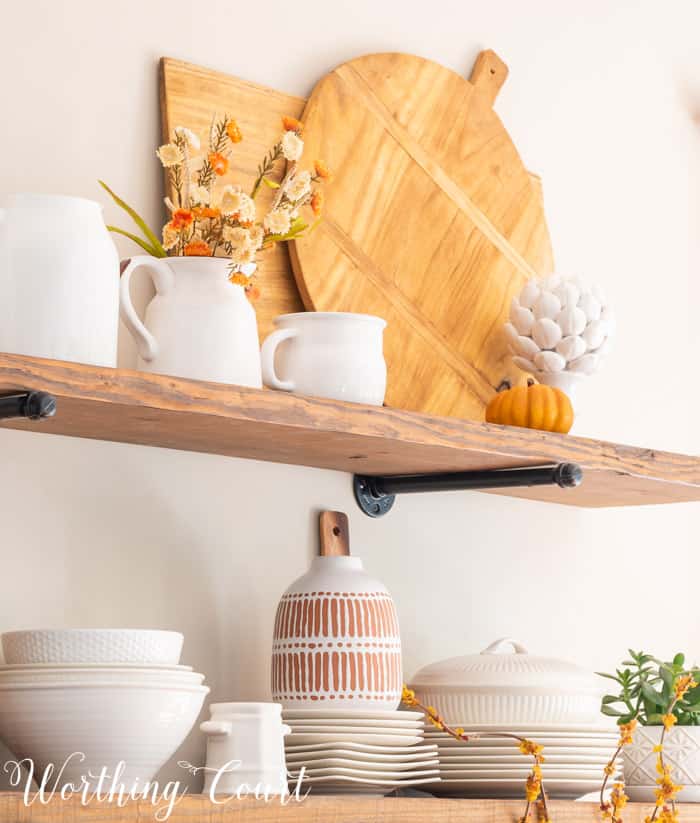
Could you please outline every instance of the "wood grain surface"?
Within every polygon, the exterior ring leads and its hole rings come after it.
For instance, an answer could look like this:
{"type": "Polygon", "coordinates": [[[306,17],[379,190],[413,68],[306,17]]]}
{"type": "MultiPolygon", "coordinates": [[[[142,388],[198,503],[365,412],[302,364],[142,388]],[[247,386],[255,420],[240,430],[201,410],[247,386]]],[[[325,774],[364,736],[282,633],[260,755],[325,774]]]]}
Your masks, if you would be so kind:
{"type": "MultiPolygon", "coordinates": [[[[163,139],[167,140],[176,126],[183,125],[198,133],[204,146],[213,114],[228,114],[236,119],[243,133],[243,141],[232,148],[231,170],[224,180],[241,184],[246,191],[250,189],[257,175],[257,166],[282,133],[281,116],[300,117],[305,103],[304,99],[289,95],[224,74],[168,58],[161,58],[160,95],[163,139]]],[[[277,244],[260,255],[258,283],[262,296],[255,302],[260,342],[273,330],[272,321],[277,315],[304,310],[291,271],[287,247],[283,244],[277,244]]],[[[263,186],[256,199],[264,207],[275,194],[263,186]]]]}
{"type": "MultiPolygon", "coordinates": [[[[122,369],[111,369],[0,353],[0,391],[43,390],[57,396],[57,416],[46,421],[3,421],[11,428],[233,456],[368,474],[395,474],[529,466],[561,462],[577,462],[584,468],[584,485],[575,489],[541,487],[507,490],[503,494],[579,506],[620,506],[700,500],[700,458],[576,437],[456,419],[434,417],[397,410],[189,380],[122,369]]],[[[396,512],[405,503],[397,501],[396,512]]]]}
{"type": "Polygon", "coordinates": [[[350,556],[348,516],[344,513],[336,511],[322,511],[319,516],[320,550],[320,556],[350,556]]]}
{"type": "Polygon", "coordinates": [[[336,177],[325,189],[325,216],[316,231],[290,249],[293,267],[306,309],[371,313],[386,318],[385,353],[388,365],[387,403],[397,408],[482,420],[484,409],[502,379],[523,380],[523,374],[511,364],[500,325],[506,320],[510,299],[531,275],[550,272],[553,264],[540,187],[532,181],[492,104],[508,72],[504,63],[491,51],[480,54],[469,81],[436,63],[407,54],[377,54],[357,58],[336,68],[317,84],[303,112],[305,152],[328,163],[336,177]]]}
{"type": "MultiPolygon", "coordinates": [[[[425,798],[367,798],[359,796],[308,797],[301,802],[293,801],[282,807],[279,803],[250,800],[232,800],[224,805],[213,806],[207,796],[193,795],[180,799],[169,819],[170,823],[316,823],[515,823],[522,814],[524,804],[517,800],[472,800],[425,798]]],[[[142,823],[155,821],[155,810],[150,803],[142,800],[130,801],[122,808],[109,804],[92,802],[86,808],[75,798],[66,801],[56,800],[47,805],[34,804],[28,808],[23,804],[21,794],[0,793],[0,822],[5,823],[142,823]]],[[[552,823],[601,823],[597,804],[567,801],[549,801],[552,823]]],[[[631,803],[625,807],[625,823],[642,823],[650,808],[648,804],[631,803]]],[[[679,804],[682,823],[700,823],[700,805],[679,804]]]]}

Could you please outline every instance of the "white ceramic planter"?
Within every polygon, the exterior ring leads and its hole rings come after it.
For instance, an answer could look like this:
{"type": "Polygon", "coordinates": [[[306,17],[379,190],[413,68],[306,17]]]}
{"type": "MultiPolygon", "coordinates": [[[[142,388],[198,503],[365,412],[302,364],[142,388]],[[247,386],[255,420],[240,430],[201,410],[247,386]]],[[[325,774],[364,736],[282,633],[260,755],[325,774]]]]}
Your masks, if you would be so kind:
{"type": "Polygon", "coordinates": [[[225,258],[199,257],[173,257],[160,259],[147,256],[132,257],[122,275],[120,293],[120,309],[122,320],[136,341],[139,354],[138,368],[144,371],[202,380],[260,388],[262,383],[256,315],[242,287],[229,282],[229,261],[225,258]],[[153,280],[157,293],[148,305],[143,323],[132,305],[129,288],[131,276],[139,269],[145,270],[153,280]]]}
{"type": "Polygon", "coordinates": [[[112,367],[116,366],[118,319],[119,262],[116,248],[105,226],[100,205],[87,199],[52,195],[19,194],[12,197],[7,210],[0,210],[0,351],[112,367]]]}
{"type": "MultiPolygon", "coordinates": [[[[642,726],[638,725],[635,730],[633,744],[623,747],[623,757],[626,792],[633,801],[653,802],[655,798],[654,792],[657,787],[655,782],[658,777],[656,766],[658,754],[652,750],[660,741],[662,726],[642,726]]],[[[664,742],[664,760],[670,766],[674,782],[685,787],[678,795],[679,802],[700,802],[700,727],[684,726],[675,726],[666,734],[664,742]]]]}

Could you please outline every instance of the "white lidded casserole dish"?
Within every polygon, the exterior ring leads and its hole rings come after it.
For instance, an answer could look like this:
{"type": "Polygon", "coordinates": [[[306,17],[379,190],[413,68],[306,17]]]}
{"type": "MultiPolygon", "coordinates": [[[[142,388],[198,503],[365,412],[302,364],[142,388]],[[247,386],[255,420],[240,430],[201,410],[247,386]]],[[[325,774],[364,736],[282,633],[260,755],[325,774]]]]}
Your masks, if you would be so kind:
{"type": "Polygon", "coordinates": [[[508,637],[494,642],[481,653],[451,658],[431,664],[418,671],[411,681],[411,687],[423,704],[435,707],[448,724],[467,728],[473,725],[506,727],[535,725],[602,726],[600,711],[601,688],[594,674],[577,665],[557,659],[532,655],[519,643],[508,637]]]}

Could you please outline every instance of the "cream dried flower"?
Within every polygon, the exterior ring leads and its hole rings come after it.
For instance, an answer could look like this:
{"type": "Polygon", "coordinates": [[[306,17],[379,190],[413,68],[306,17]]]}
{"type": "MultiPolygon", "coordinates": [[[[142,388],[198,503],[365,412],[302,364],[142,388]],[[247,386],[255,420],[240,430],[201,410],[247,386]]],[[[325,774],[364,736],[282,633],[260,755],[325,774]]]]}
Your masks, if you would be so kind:
{"type": "Polygon", "coordinates": [[[182,126],[179,126],[174,129],[174,134],[182,139],[191,151],[199,151],[201,146],[200,139],[194,132],[187,128],[182,126]]]}
{"type": "Polygon", "coordinates": [[[255,203],[249,195],[242,193],[238,211],[238,219],[242,222],[254,222],[256,215],[256,208],[255,203]]]}
{"type": "Polygon", "coordinates": [[[250,244],[256,251],[262,247],[264,239],[264,232],[261,226],[255,224],[249,231],[250,244]]]}
{"type": "Polygon", "coordinates": [[[235,247],[232,251],[230,257],[233,262],[240,265],[243,264],[248,264],[253,262],[255,258],[255,250],[249,246],[242,246],[240,247],[235,247]]]}
{"type": "Polygon", "coordinates": [[[190,199],[193,204],[199,204],[208,205],[210,201],[211,197],[210,191],[204,186],[195,185],[190,188],[190,199]]]}
{"type": "Polygon", "coordinates": [[[236,247],[248,247],[251,243],[250,233],[244,227],[235,227],[225,226],[222,233],[223,240],[230,243],[236,247]]]}
{"type": "MultiPolygon", "coordinates": [[[[287,210],[278,208],[268,213],[264,219],[264,226],[267,231],[272,234],[277,234],[284,235],[289,231],[291,223],[289,212],[287,210]]],[[[287,134],[293,134],[293,132],[287,132],[287,134]]]]}
{"type": "Polygon", "coordinates": [[[163,228],[162,237],[162,244],[165,249],[168,250],[174,247],[177,243],[179,239],[179,233],[177,229],[175,229],[171,223],[167,223],[163,228]]]}
{"type": "Polygon", "coordinates": [[[286,131],[281,140],[281,145],[282,153],[286,160],[293,162],[298,161],[301,157],[303,152],[304,144],[303,140],[293,131],[286,131]]]}
{"type": "Polygon", "coordinates": [[[228,185],[223,188],[221,197],[220,208],[223,214],[233,214],[238,212],[243,201],[243,193],[239,186],[228,185]]]}
{"type": "Polygon", "coordinates": [[[156,153],[162,164],[166,168],[176,166],[182,163],[184,159],[183,153],[179,147],[173,143],[169,143],[160,147],[156,152],[156,153]]]}
{"type": "Polygon", "coordinates": [[[290,200],[295,201],[300,200],[310,192],[311,188],[311,174],[307,171],[302,171],[289,179],[285,187],[285,193],[290,200]]]}
{"type": "Polygon", "coordinates": [[[223,189],[220,206],[221,210],[224,214],[236,215],[241,222],[252,222],[255,218],[256,211],[254,202],[250,196],[244,193],[239,186],[228,185],[223,189]]]}

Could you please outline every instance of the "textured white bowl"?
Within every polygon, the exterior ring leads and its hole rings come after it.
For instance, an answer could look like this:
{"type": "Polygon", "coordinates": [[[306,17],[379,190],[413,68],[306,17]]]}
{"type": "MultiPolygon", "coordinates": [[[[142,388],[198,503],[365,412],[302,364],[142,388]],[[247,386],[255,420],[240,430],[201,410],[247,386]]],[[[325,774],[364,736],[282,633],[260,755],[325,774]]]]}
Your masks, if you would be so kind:
{"type": "Polygon", "coordinates": [[[83,686],[53,684],[18,688],[0,685],[0,737],[17,758],[31,758],[40,774],[52,762],[58,770],[73,753],[82,753],[86,758],[81,762],[74,756],[63,772],[62,783],[72,782],[79,786],[82,776],[90,772],[97,776],[105,766],[111,775],[120,761],[126,762],[120,780],[126,784],[151,780],[182,743],[196,721],[209,688],[203,686],[183,687],[124,682],[117,685],[111,684],[83,686]]]}
{"type": "Polygon", "coordinates": [[[600,701],[603,689],[596,675],[575,664],[552,658],[532,655],[519,643],[507,637],[495,642],[479,654],[464,655],[437,662],[424,667],[412,679],[411,686],[424,704],[435,706],[449,724],[467,727],[482,725],[510,728],[520,725],[600,725],[600,701]],[[505,653],[510,646],[515,653],[505,653]]]}
{"type": "Polygon", "coordinates": [[[184,638],[181,633],[161,630],[111,629],[68,629],[64,630],[34,630],[9,632],[2,635],[2,644],[5,663],[12,664],[65,663],[148,663],[173,665],[179,663],[184,638]]]}

